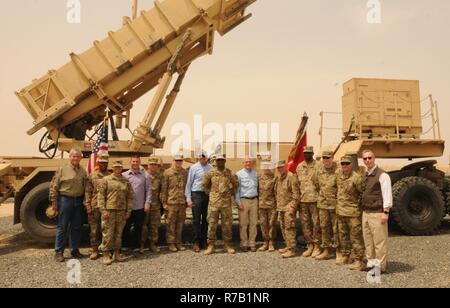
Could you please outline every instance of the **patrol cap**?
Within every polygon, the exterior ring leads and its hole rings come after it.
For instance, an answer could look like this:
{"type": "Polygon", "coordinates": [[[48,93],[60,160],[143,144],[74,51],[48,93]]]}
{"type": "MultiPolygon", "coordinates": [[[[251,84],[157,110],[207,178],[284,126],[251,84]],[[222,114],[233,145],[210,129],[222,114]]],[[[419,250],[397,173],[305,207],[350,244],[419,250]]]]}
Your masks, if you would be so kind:
{"type": "Polygon", "coordinates": [[[115,161],[112,166],[113,168],[115,167],[119,167],[123,168],[123,162],[120,160],[116,161],[115,161]]]}
{"type": "Polygon", "coordinates": [[[184,156],[181,154],[177,154],[173,156],[173,160],[176,161],[184,161],[184,156]]]}
{"type": "Polygon", "coordinates": [[[277,163],[277,168],[282,168],[286,166],[286,161],[284,160],[282,160],[277,163]]]}
{"type": "Polygon", "coordinates": [[[108,163],[109,161],[109,156],[107,155],[101,155],[100,157],[99,155],[98,162],[99,163],[108,163]]]}
{"type": "Polygon", "coordinates": [[[314,149],[313,146],[306,146],[304,149],[304,153],[314,153],[314,149]]]}
{"type": "Polygon", "coordinates": [[[217,154],[215,158],[216,162],[218,160],[226,160],[226,156],[223,154],[217,154]]]}
{"type": "Polygon", "coordinates": [[[333,157],[333,153],[334,154],[332,151],[326,150],[328,151],[323,151],[322,156],[322,158],[329,158],[333,157]]]}
{"type": "Polygon", "coordinates": [[[149,158],[149,164],[152,165],[161,165],[160,159],[157,157],[153,156],[149,158]]]}
{"type": "Polygon", "coordinates": [[[345,164],[352,163],[352,161],[351,157],[346,155],[347,156],[343,156],[341,159],[341,165],[342,163],[345,164]]]}

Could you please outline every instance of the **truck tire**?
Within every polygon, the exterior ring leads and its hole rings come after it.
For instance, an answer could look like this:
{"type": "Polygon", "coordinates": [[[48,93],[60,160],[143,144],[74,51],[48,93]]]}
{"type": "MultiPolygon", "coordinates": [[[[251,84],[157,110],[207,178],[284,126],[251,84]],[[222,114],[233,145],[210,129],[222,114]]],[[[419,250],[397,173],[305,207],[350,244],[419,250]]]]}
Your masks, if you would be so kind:
{"type": "Polygon", "coordinates": [[[436,185],[428,179],[420,177],[407,177],[397,182],[393,187],[393,193],[394,205],[393,218],[396,224],[407,234],[416,236],[423,235],[431,235],[437,232],[440,226],[444,216],[445,207],[444,202],[444,197],[442,193],[436,185]]]}
{"type": "Polygon", "coordinates": [[[29,192],[26,195],[21,205],[20,212],[22,226],[28,235],[35,240],[41,243],[54,243],[56,235],[57,219],[51,220],[46,216],[45,212],[49,204],[49,192],[50,182],[45,182],[35,187],[29,192]]]}

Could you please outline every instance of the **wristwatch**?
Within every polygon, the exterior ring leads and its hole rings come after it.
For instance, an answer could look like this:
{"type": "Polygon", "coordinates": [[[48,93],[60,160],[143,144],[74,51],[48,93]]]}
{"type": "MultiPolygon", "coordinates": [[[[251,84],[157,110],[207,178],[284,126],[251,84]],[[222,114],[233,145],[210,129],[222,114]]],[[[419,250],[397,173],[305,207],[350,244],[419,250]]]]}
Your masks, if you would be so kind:
{"type": "Polygon", "coordinates": [[[384,214],[389,215],[391,213],[387,210],[384,210],[384,214]]]}

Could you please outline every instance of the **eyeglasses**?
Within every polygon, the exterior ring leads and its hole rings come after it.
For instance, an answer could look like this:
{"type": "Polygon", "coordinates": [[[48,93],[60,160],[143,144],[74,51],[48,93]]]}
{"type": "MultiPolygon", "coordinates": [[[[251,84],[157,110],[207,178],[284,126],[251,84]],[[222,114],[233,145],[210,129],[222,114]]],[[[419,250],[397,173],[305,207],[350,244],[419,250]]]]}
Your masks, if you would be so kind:
{"type": "Polygon", "coordinates": [[[351,163],[341,163],[341,166],[347,166],[351,165],[351,163]]]}
{"type": "Polygon", "coordinates": [[[373,159],[372,157],[366,157],[362,159],[365,161],[369,161],[373,159]]]}

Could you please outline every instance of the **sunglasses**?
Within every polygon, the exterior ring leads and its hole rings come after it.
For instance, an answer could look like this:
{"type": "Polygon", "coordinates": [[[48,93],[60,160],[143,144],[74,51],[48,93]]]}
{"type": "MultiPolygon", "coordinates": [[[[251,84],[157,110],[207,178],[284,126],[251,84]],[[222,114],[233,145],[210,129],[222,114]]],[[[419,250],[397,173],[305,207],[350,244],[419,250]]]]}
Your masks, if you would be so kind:
{"type": "Polygon", "coordinates": [[[351,163],[341,163],[341,166],[347,166],[351,165],[351,163]]]}
{"type": "Polygon", "coordinates": [[[369,161],[373,159],[372,157],[366,157],[362,159],[365,161],[369,161]]]}

